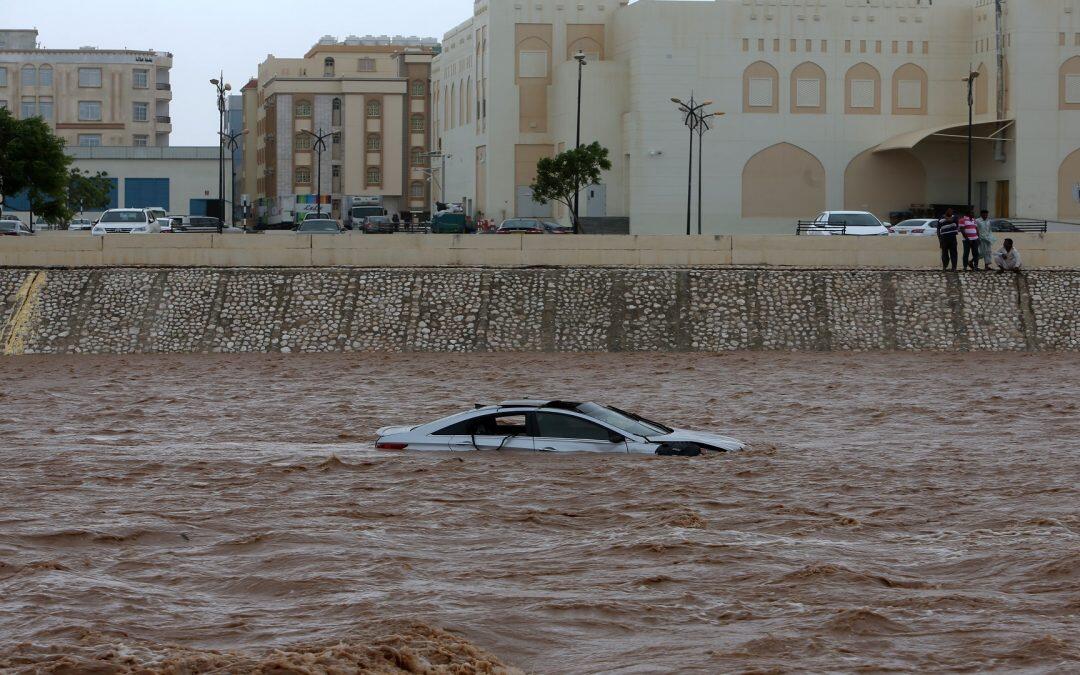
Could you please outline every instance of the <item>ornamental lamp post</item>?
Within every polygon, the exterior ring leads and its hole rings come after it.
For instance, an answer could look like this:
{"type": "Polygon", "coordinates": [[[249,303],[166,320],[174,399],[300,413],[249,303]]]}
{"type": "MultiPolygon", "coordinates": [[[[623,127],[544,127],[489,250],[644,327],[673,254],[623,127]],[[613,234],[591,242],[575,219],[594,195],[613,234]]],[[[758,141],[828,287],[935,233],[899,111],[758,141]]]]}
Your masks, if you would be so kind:
{"type": "Polygon", "coordinates": [[[239,140],[248,134],[249,129],[243,129],[242,131],[231,134],[223,132],[221,136],[222,143],[229,148],[230,152],[232,171],[231,206],[230,210],[232,214],[232,225],[236,225],[236,205],[235,154],[239,146],[239,140]]]}
{"type": "Polygon", "coordinates": [[[973,119],[974,97],[974,84],[979,75],[979,71],[969,70],[969,76],[963,80],[967,85],[967,99],[969,116],[968,120],[967,135],[967,208],[969,212],[974,208],[972,192],[973,168],[973,119]]]}
{"type": "MultiPolygon", "coordinates": [[[[581,148],[581,121],[582,87],[582,74],[584,66],[587,65],[586,56],[580,48],[573,58],[577,61],[578,67],[577,112],[576,121],[576,134],[575,149],[581,148]]],[[[581,187],[580,184],[575,184],[575,190],[573,211],[574,229],[575,235],[581,232],[578,224],[580,192],[581,187]]]]}
{"type": "Polygon", "coordinates": [[[693,155],[694,135],[700,122],[700,110],[713,104],[711,100],[698,103],[695,99],[693,92],[688,103],[673,96],[670,100],[678,106],[680,112],[684,114],[684,124],[689,128],[689,142],[688,177],[687,200],[686,235],[691,235],[692,198],[693,194],[693,155]]]}
{"type": "Polygon", "coordinates": [[[226,95],[231,89],[231,85],[224,82],[223,71],[218,77],[210,80],[210,84],[216,88],[217,104],[219,115],[219,166],[218,199],[222,220],[225,218],[224,207],[224,153],[225,145],[224,141],[225,129],[226,95]]]}
{"type": "Polygon", "coordinates": [[[318,134],[305,130],[301,131],[314,139],[313,148],[317,154],[317,201],[316,205],[317,209],[316,214],[317,218],[322,216],[321,208],[322,204],[321,200],[322,194],[321,176],[322,164],[322,154],[326,147],[326,139],[332,138],[333,132],[322,133],[321,127],[318,134]]]}

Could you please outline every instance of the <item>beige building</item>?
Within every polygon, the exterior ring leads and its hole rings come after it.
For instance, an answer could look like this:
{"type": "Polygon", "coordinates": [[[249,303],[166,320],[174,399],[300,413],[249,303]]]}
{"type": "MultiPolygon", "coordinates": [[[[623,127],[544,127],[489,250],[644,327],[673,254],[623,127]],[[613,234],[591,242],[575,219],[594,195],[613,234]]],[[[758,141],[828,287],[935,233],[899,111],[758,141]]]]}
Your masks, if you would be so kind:
{"type": "Polygon", "coordinates": [[[41,117],[71,146],[126,146],[167,147],[172,127],[169,107],[172,96],[170,81],[172,54],[164,52],[102,49],[87,46],[76,49],[39,49],[36,30],[0,30],[0,107],[5,107],[18,118],[41,117]]]}
{"type": "Polygon", "coordinates": [[[245,120],[254,137],[247,141],[242,179],[244,192],[256,206],[256,216],[269,223],[292,222],[300,211],[314,209],[314,196],[320,192],[318,156],[311,133],[328,134],[321,164],[321,192],[335,217],[345,218],[352,203],[380,203],[391,213],[428,211],[430,200],[427,151],[430,145],[430,64],[439,47],[436,39],[351,37],[341,42],[326,36],[302,58],[278,58],[271,55],[259,66],[258,77],[243,88],[245,120]]]}
{"type": "Polygon", "coordinates": [[[1002,216],[1080,221],[1080,4],[1075,0],[1003,0],[999,17],[994,0],[724,0],[685,2],[662,0],[579,0],[575,2],[476,0],[471,18],[445,34],[443,52],[433,62],[435,146],[447,155],[446,184],[450,197],[491,218],[552,213],[552,207],[533,203],[529,189],[537,160],[574,144],[579,50],[586,54],[582,103],[582,142],[598,141],[610,150],[613,169],[581,198],[581,215],[629,217],[634,233],[685,233],[688,131],[670,98],[712,99],[712,110],[727,113],[704,138],[703,220],[705,232],[790,232],[797,218],[811,218],[823,210],[866,209],[886,218],[890,212],[966,202],[967,73],[976,70],[974,202],[1002,216]]]}

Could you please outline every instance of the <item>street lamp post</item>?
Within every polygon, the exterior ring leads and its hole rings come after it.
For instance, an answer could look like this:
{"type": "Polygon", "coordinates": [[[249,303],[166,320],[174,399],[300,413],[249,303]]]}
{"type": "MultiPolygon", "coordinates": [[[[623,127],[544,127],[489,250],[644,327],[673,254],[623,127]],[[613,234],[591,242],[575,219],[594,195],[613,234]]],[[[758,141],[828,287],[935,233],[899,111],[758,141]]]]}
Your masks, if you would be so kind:
{"type": "Polygon", "coordinates": [[[425,156],[430,159],[435,158],[441,158],[440,179],[440,188],[441,194],[440,201],[445,204],[446,202],[446,161],[448,158],[452,158],[452,155],[444,153],[440,151],[432,151],[434,152],[425,153],[425,156]]]}
{"type": "Polygon", "coordinates": [[[968,91],[967,98],[969,115],[967,133],[967,208],[970,212],[974,207],[972,194],[973,166],[973,129],[974,85],[975,81],[979,76],[979,72],[971,70],[968,77],[964,80],[967,84],[968,91]]]}
{"type": "Polygon", "coordinates": [[[686,228],[686,235],[691,235],[692,202],[693,190],[693,156],[694,134],[700,122],[700,111],[714,102],[710,101],[697,103],[692,92],[689,102],[685,102],[680,99],[674,97],[670,100],[677,105],[680,111],[685,115],[684,124],[688,127],[690,143],[689,150],[686,228]]]}
{"type": "Polygon", "coordinates": [[[321,127],[318,134],[303,129],[303,133],[307,134],[314,139],[313,148],[317,154],[317,188],[316,217],[323,215],[321,211],[322,205],[321,199],[322,195],[321,173],[322,165],[322,154],[326,148],[326,139],[331,138],[334,134],[330,132],[323,134],[321,127]]]}
{"type": "Polygon", "coordinates": [[[235,163],[236,159],[235,154],[239,146],[239,140],[249,132],[246,128],[241,131],[231,134],[222,132],[221,139],[223,144],[229,148],[230,152],[232,171],[231,204],[230,211],[232,214],[232,223],[235,227],[236,221],[236,196],[235,163]]]}
{"type": "Polygon", "coordinates": [[[703,177],[702,173],[703,155],[703,137],[706,131],[711,130],[710,120],[714,120],[726,114],[722,112],[713,112],[706,114],[699,114],[697,127],[698,139],[698,176],[697,235],[703,234],[702,229],[702,195],[703,177]]]}
{"type": "Polygon", "coordinates": [[[217,103],[219,114],[219,170],[218,193],[218,203],[221,209],[221,214],[223,221],[225,217],[224,200],[224,155],[225,145],[224,141],[225,129],[226,95],[231,89],[231,85],[224,82],[223,71],[218,78],[211,79],[210,83],[215,87],[217,95],[217,103]]]}
{"type": "MultiPolygon", "coordinates": [[[[574,57],[578,64],[578,81],[577,102],[576,135],[575,148],[581,148],[581,109],[582,87],[582,75],[584,66],[587,65],[585,52],[579,50],[574,57]]],[[[578,224],[580,192],[581,185],[575,185],[576,189],[574,198],[573,217],[575,235],[581,232],[578,224]]]]}

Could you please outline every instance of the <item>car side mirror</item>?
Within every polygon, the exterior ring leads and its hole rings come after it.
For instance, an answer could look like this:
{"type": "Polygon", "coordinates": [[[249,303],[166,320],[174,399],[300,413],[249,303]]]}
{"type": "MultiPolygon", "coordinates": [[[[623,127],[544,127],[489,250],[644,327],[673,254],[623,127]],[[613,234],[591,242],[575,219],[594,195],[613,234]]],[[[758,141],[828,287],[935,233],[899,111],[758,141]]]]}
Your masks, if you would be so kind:
{"type": "Polygon", "coordinates": [[[609,435],[609,442],[613,444],[618,444],[626,442],[626,437],[612,431],[609,435]]]}

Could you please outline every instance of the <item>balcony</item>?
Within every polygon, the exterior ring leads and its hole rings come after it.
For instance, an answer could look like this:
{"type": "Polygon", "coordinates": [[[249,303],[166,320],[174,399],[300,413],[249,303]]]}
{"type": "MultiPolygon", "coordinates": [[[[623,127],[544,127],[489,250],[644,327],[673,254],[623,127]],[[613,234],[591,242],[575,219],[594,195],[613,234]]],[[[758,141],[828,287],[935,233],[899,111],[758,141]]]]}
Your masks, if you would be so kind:
{"type": "Polygon", "coordinates": [[[156,89],[160,91],[171,91],[171,84],[166,82],[156,82],[156,89]]]}
{"type": "Polygon", "coordinates": [[[156,122],[159,124],[171,124],[171,117],[166,115],[156,115],[156,122]]]}
{"type": "Polygon", "coordinates": [[[171,84],[169,83],[158,82],[156,85],[156,92],[155,96],[156,100],[171,101],[173,97],[171,89],[171,84]]]}

